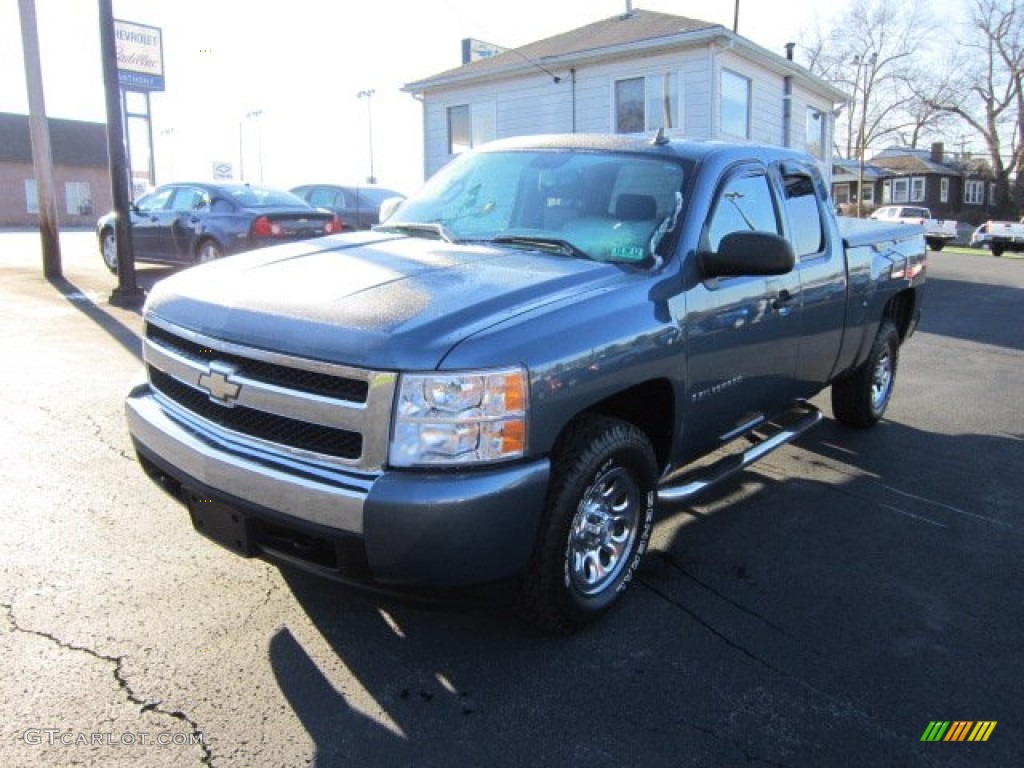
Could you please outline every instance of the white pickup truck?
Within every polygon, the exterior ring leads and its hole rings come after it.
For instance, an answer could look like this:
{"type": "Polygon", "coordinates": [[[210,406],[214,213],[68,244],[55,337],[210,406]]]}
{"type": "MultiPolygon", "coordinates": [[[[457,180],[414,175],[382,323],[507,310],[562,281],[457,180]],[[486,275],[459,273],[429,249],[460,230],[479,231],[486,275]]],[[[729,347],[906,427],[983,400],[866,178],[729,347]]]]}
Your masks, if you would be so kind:
{"type": "Polygon", "coordinates": [[[972,235],[971,247],[989,248],[994,256],[1001,256],[1005,251],[1018,252],[1024,251],[1024,222],[1020,223],[1008,221],[989,221],[982,224],[972,235]]]}
{"type": "Polygon", "coordinates": [[[934,251],[941,251],[943,247],[957,237],[957,222],[952,220],[933,219],[928,208],[917,206],[908,206],[894,205],[881,207],[870,215],[871,219],[889,222],[899,221],[919,225],[925,228],[925,239],[929,248],[934,251]]]}

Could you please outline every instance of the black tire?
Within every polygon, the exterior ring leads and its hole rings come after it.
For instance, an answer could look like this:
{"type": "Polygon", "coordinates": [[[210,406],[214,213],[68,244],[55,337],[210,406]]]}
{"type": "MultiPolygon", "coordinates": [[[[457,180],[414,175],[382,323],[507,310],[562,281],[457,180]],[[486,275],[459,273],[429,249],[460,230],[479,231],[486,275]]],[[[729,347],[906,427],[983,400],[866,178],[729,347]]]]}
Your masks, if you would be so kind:
{"type": "Polygon", "coordinates": [[[928,247],[933,251],[938,252],[942,251],[945,245],[945,241],[939,240],[932,240],[927,242],[928,247]]]}
{"type": "Polygon", "coordinates": [[[587,624],[609,610],[629,584],[648,544],[653,526],[657,479],[657,462],[647,435],[629,423],[603,416],[583,416],[569,427],[554,451],[548,496],[528,574],[522,586],[517,606],[519,614],[530,623],[553,633],[566,634],[587,624]]]}
{"type": "Polygon", "coordinates": [[[196,249],[196,254],[195,259],[196,263],[204,263],[216,260],[223,256],[223,250],[217,242],[211,238],[207,238],[200,241],[196,249]]]}
{"type": "Polygon", "coordinates": [[[117,274],[117,249],[116,236],[113,229],[105,229],[101,232],[100,241],[100,246],[101,256],[106,266],[112,273],[117,274]]]}
{"type": "Polygon", "coordinates": [[[891,399],[899,357],[900,337],[896,327],[890,320],[884,320],[873,343],[868,359],[851,375],[832,384],[832,408],[835,418],[844,425],[857,428],[869,428],[881,419],[891,399]]]}
{"type": "Polygon", "coordinates": [[[1001,257],[1005,251],[1005,247],[1000,244],[992,244],[991,249],[992,255],[996,257],[1001,257]]]}

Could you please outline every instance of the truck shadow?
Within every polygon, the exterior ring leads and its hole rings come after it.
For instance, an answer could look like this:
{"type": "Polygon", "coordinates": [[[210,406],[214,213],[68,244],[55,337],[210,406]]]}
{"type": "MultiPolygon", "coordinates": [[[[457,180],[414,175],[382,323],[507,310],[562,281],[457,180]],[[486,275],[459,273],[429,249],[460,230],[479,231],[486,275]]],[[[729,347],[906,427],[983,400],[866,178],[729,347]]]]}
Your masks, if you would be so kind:
{"type": "Polygon", "coordinates": [[[1024,529],[1014,510],[1024,491],[1024,435],[933,435],[890,421],[868,432],[851,432],[828,420],[778,459],[768,458],[688,507],[669,508],[660,523],[655,545],[621,606],[591,628],[568,638],[548,638],[516,622],[505,609],[441,609],[359,595],[298,572],[282,571],[285,581],[320,636],[312,641],[283,626],[269,640],[268,657],[278,685],[315,745],[314,765],[540,764],[586,762],[664,765],[685,743],[689,764],[731,764],[743,759],[783,764],[844,763],[852,749],[870,764],[913,764],[923,757],[917,742],[928,718],[955,690],[957,711],[998,711],[1010,705],[1021,665],[1015,650],[1024,587],[1006,575],[1016,570],[1024,529]],[[993,668],[1007,671],[1000,682],[988,674],[993,668]],[[331,651],[315,651],[322,637],[331,651]]]}
{"type": "Polygon", "coordinates": [[[924,309],[919,329],[923,332],[978,342],[1018,350],[1024,349],[1024,335],[1020,331],[1020,323],[1007,323],[1006,318],[1020,317],[1024,303],[1024,289],[1004,285],[988,284],[929,277],[925,289],[924,309]],[[964,307],[970,307],[970,312],[964,313],[964,307]]]}

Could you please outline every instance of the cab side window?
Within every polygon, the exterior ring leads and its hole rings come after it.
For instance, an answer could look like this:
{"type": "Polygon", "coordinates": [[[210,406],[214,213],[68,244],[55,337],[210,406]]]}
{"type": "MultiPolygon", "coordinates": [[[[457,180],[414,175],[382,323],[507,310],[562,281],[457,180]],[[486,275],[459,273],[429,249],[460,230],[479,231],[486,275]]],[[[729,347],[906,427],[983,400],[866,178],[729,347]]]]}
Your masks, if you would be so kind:
{"type": "Polygon", "coordinates": [[[726,235],[738,231],[759,231],[779,234],[778,218],[769,182],[763,170],[752,170],[734,173],[723,185],[713,206],[712,213],[705,230],[705,241],[702,246],[712,252],[717,251],[722,238],[726,235]]]}
{"type": "Polygon", "coordinates": [[[807,173],[784,173],[783,178],[785,193],[785,206],[790,226],[792,230],[790,239],[798,259],[810,257],[820,254],[824,249],[824,229],[820,202],[813,177],[807,173]]]}

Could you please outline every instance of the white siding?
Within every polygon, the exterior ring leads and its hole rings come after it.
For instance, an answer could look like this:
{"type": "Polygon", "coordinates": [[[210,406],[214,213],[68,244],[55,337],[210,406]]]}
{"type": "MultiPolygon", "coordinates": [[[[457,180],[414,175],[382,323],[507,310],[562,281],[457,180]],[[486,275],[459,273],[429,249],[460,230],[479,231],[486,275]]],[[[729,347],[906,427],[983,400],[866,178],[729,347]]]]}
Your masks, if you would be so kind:
{"type": "MultiPolygon", "coordinates": [[[[723,67],[751,80],[750,141],[779,145],[784,144],[784,76],[772,72],[727,48],[701,46],[653,56],[622,58],[577,67],[574,80],[569,70],[556,70],[561,82],[540,71],[513,78],[427,92],[424,97],[425,173],[429,176],[448,163],[447,109],[455,105],[494,102],[497,120],[496,133],[497,138],[544,133],[608,133],[614,129],[614,83],[620,79],[675,72],[679,80],[680,127],[669,135],[698,139],[729,138],[720,136],[720,76],[723,67]]],[[[805,148],[805,112],[809,104],[829,116],[825,169],[831,165],[831,102],[795,85],[792,100],[790,143],[795,148],[805,148]]]]}

